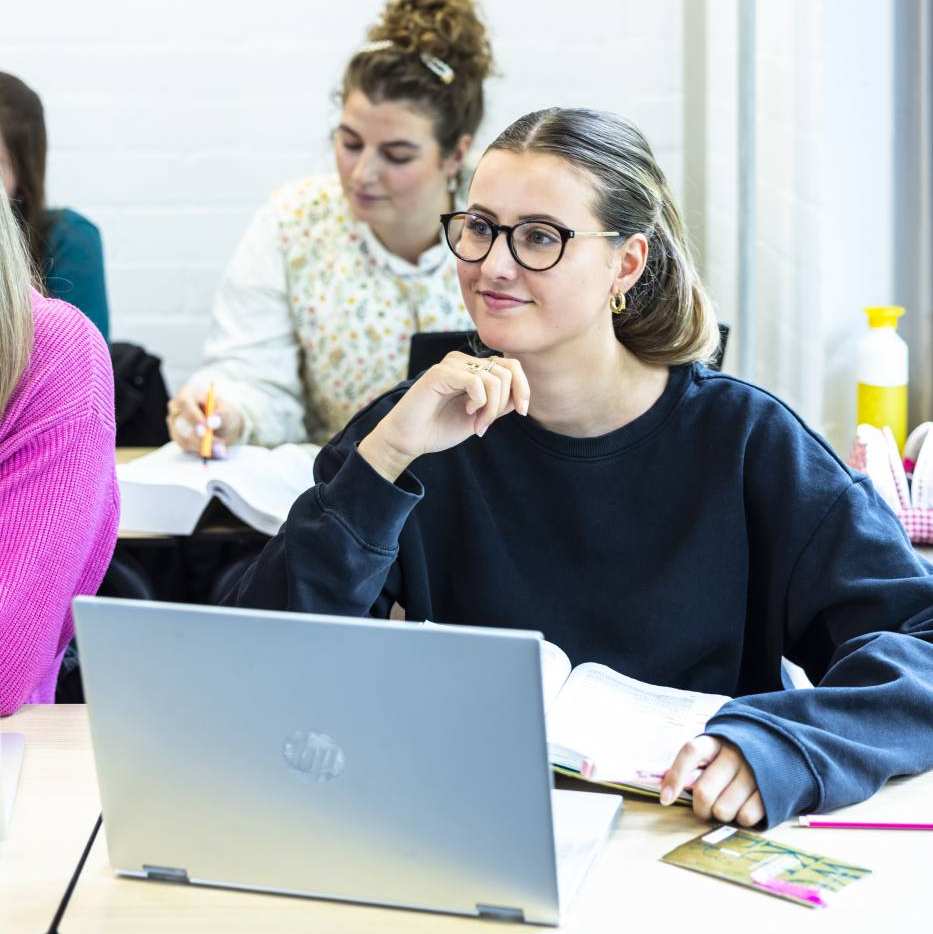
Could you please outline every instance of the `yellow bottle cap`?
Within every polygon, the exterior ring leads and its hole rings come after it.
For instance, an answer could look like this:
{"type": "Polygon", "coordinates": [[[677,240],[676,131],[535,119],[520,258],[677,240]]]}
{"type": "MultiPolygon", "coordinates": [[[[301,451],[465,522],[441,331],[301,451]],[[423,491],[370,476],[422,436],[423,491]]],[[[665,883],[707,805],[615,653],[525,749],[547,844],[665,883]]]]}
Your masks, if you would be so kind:
{"type": "Polygon", "coordinates": [[[898,319],[905,314],[905,309],[901,306],[872,306],[865,309],[869,322],[870,328],[881,328],[885,327],[896,328],[898,319]]]}

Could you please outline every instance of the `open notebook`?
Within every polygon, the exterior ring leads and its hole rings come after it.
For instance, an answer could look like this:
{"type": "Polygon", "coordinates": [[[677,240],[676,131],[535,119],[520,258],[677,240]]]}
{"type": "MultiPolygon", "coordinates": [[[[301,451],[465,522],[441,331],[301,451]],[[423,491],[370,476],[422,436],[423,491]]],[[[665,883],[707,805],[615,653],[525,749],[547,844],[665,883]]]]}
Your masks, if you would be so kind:
{"type": "MultiPolygon", "coordinates": [[[[607,786],[658,797],[660,777],[671,764],[683,744],[703,731],[707,722],[730,697],[700,693],[647,684],[625,676],[601,664],[583,663],[572,669],[568,656],[553,643],[542,642],[542,669],[550,762],[555,771],[607,786]]],[[[690,801],[689,792],[681,800],[690,801]]]]}
{"type": "Polygon", "coordinates": [[[247,524],[269,535],[276,534],[298,496],[313,485],[313,462],[320,448],[313,445],[286,444],[272,449],[245,445],[231,446],[227,459],[204,462],[195,455],[185,453],[173,442],[151,453],[117,468],[121,497],[120,531],[187,535],[192,532],[210,499],[215,496],[247,524]]]}

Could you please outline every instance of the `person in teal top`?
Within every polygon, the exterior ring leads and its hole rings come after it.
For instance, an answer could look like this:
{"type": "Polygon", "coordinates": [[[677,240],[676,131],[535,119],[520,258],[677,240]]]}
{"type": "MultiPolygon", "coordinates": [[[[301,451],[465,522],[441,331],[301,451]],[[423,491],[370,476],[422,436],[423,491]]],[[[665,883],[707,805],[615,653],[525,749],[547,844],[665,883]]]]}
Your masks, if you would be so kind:
{"type": "Polygon", "coordinates": [[[49,210],[45,204],[45,173],[47,142],[42,103],[37,94],[17,77],[0,71],[0,181],[8,196],[27,243],[33,264],[50,296],[64,300],[80,309],[109,341],[109,314],[104,273],[102,240],[98,228],[86,217],[68,208],[49,210]]]}
{"type": "Polygon", "coordinates": [[[45,285],[49,295],[66,301],[80,309],[97,327],[109,341],[109,312],[105,284],[102,240],[98,227],[86,217],[71,209],[65,208],[46,212],[49,217],[44,270],[45,285]]]}

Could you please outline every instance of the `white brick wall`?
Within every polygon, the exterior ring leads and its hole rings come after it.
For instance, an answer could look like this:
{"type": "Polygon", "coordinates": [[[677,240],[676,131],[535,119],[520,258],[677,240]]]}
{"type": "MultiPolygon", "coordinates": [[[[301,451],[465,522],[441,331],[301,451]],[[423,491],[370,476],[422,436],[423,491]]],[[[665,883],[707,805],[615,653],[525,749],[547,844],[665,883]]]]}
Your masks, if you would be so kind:
{"type": "MultiPolygon", "coordinates": [[[[330,99],[346,59],[382,6],[380,0],[357,0],[339,5],[321,0],[268,0],[264,3],[103,0],[82,4],[50,0],[7,5],[0,26],[0,68],[20,76],[43,96],[50,138],[48,175],[50,203],[71,206],[93,218],[104,234],[113,337],[138,341],[163,356],[170,384],[176,388],[198,364],[213,292],[237,240],[255,208],[283,181],[331,165],[327,135],[337,113],[330,99]]],[[[488,83],[489,111],[478,141],[482,145],[519,114],[553,104],[590,106],[620,111],[642,126],[679,194],[683,176],[682,0],[577,0],[486,0],[485,9],[502,75],[488,83]]]]}

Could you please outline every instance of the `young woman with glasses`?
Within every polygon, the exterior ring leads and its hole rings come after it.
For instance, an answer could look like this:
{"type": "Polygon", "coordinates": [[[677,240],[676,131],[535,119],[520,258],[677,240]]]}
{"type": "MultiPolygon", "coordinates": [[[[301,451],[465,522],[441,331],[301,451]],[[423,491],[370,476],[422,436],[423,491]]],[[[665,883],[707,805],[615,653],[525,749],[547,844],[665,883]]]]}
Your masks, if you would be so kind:
{"type": "Polygon", "coordinates": [[[418,331],[460,330],[470,325],[458,286],[455,262],[440,239],[436,217],[463,199],[463,161],[483,114],[483,83],[492,65],[487,34],[470,0],[392,0],[346,67],[340,91],[342,110],[334,138],[337,175],[312,176],[281,188],[257,214],[238,247],[215,301],[204,365],[169,404],[168,423],[173,440],[195,452],[205,428],[203,411],[210,384],[215,384],[217,439],[220,445],[241,442],[271,446],[285,442],[324,441],[343,426],[360,407],[405,377],[411,336],[418,331]]]}
{"type": "Polygon", "coordinates": [[[409,619],[536,629],[566,650],[573,663],[596,660],[645,682],[735,696],[679,754],[662,778],[662,803],[673,801],[697,770],[692,807],[703,818],[771,826],[797,813],[833,808],[865,798],[891,776],[933,768],[933,575],[865,477],[852,473],[790,409],[765,391],[702,366],[716,346],[716,326],[665,178],[640,132],[614,115],[556,108],[522,117],[493,142],[475,170],[467,209],[442,218],[467,306],[483,343],[501,356],[450,355],[412,383],[401,385],[370,405],[324,448],[315,465],[316,484],[296,502],[285,526],[241,581],[233,599],[239,604],[339,614],[384,616],[397,601],[409,619]],[[816,688],[782,691],[782,655],[805,667],[816,688]]]}

